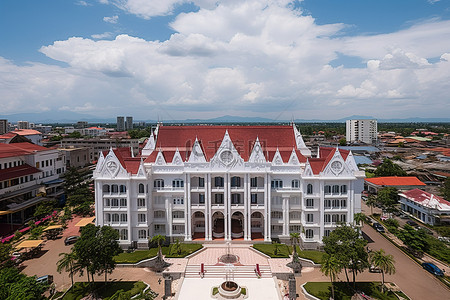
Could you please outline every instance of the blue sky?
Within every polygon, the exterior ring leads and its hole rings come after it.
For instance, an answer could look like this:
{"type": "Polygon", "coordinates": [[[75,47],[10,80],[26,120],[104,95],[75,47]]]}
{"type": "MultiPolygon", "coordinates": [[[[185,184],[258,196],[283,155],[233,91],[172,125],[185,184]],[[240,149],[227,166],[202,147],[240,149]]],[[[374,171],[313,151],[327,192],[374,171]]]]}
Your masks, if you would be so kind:
{"type": "Polygon", "coordinates": [[[139,119],[172,118],[209,118],[226,114],[275,118],[334,119],[352,115],[371,115],[378,118],[418,117],[447,117],[450,110],[448,92],[450,85],[450,1],[405,0],[401,1],[270,0],[228,1],[197,0],[193,1],[173,0],[162,1],[140,0],[39,0],[1,0],[0,8],[0,115],[24,112],[74,112],[106,117],[127,114],[139,119]]]}

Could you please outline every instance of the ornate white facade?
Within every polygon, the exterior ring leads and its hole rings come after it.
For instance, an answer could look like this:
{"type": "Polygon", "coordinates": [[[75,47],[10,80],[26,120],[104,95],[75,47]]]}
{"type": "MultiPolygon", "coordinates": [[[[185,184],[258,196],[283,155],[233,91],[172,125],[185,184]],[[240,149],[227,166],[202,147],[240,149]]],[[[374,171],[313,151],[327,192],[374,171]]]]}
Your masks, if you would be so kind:
{"type": "Polygon", "coordinates": [[[115,149],[101,154],[94,174],[96,197],[96,224],[109,225],[120,232],[120,243],[126,246],[135,241],[144,248],[147,244],[148,237],[159,234],[188,241],[197,240],[231,240],[236,239],[270,241],[274,238],[289,239],[290,232],[300,232],[304,248],[314,248],[320,245],[323,237],[336,227],[339,222],[353,222],[353,215],[360,211],[361,192],[363,188],[364,172],[359,171],[351,152],[332,148],[321,148],[318,157],[312,158],[310,150],[306,147],[298,129],[294,126],[159,126],[149,138],[139,157],[133,157],[128,149],[115,149]]]}

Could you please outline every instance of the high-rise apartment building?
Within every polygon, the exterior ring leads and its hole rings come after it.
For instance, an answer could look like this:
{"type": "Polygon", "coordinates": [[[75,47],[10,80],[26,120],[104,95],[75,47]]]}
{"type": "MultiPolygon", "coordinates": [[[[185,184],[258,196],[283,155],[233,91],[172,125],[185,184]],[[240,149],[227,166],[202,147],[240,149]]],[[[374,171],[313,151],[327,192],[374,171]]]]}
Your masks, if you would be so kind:
{"type": "Polygon", "coordinates": [[[117,128],[116,126],[117,131],[124,131],[125,129],[125,120],[123,116],[118,116],[117,119],[117,128]]]}
{"type": "Polygon", "coordinates": [[[17,124],[17,128],[20,129],[30,129],[30,123],[27,121],[18,121],[17,124]]]}
{"type": "Polygon", "coordinates": [[[377,141],[377,120],[373,119],[362,119],[358,120],[346,120],[346,138],[347,142],[362,142],[367,144],[371,144],[377,141]]]}
{"type": "Polygon", "coordinates": [[[8,124],[8,120],[6,119],[0,119],[0,134],[4,134],[9,131],[8,124]]]}
{"type": "Polygon", "coordinates": [[[133,117],[129,116],[127,116],[126,119],[126,130],[130,130],[133,129],[133,117]]]}

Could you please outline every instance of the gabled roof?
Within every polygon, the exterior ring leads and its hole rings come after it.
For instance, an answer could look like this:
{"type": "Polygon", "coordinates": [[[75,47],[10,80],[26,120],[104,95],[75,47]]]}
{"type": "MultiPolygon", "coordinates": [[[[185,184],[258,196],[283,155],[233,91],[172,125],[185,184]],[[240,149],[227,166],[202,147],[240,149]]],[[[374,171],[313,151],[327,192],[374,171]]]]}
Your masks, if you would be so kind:
{"type": "Polygon", "coordinates": [[[450,202],[440,197],[425,191],[423,191],[419,189],[414,189],[402,193],[402,194],[399,195],[402,196],[410,200],[420,204],[427,207],[435,209],[442,210],[450,211],[450,202]]]}
{"type": "Polygon", "coordinates": [[[0,170],[0,181],[3,181],[21,177],[24,176],[41,172],[42,171],[38,169],[27,164],[22,165],[10,168],[0,170]]]}
{"type": "MultiPolygon", "coordinates": [[[[312,171],[316,175],[323,171],[326,167],[333,157],[336,151],[336,148],[332,147],[320,147],[319,150],[319,158],[309,158],[308,160],[311,166],[312,171]]],[[[346,160],[350,152],[349,150],[338,149],[344,161],[346,160]]]]}
{"type": "MultiPolygon", "coordinates": [[[[123,147],[119,148],[113,149],[113,151],[123,168],[125,168],[127,172],[131,173],[132,174],[137,174],[139,167],[141,158],[139,157],[132,157],[130,148],[123,147]]],[[[104,158],[108,155],[109,151],[102,151],[104,158]]]]}
{"type": "Polygon", "coordinates": [[[384,177],[366,178],[365,181],[369,182],[376,185],[383,186],[425,186],[426,184],[422,182],[416,177],[405,177],[391,176],[387,176],[389,177],[384,177]]]}
{"type": "Polygon", "coordinates": [[[23,143],[4,144],[0,143],[0,158],[13,157],[28,155],[33,153],[37,151],[45,151],[50,149],[38,145],[26,142],[21,142],[23,143]]]}
{"type": "Polygon", "coordinates": [[[24,136],[25,135],[42,135],[42,133],[36,130],[30,129],[17,129],[13,131],[13,133],[17,133],[16,134],[24,136]]]}
{"type": "MultiPolygon", "coordinates": [[[[188,159],[196,138],[200,143],[205,156],[206,160],[210,161],[219,148],[227,130],[235,148],[244,161],[248,161],[256,139],[259,138],[262,150],[267,159],[271,161],[278,147],[284,162],[288,162],[293,148],[296,149],[296,142],[294,132],[292,126],[209,126],[160,126],[158,133],[155,152],[162,151],[167,162],[170,162],[174,152],[178,148],[181,156],[184,160],[188,159]]],[[[144,161],[149,162],[154,162],[157,155],[153,153],[144,161]]],[[[300,162],[305,162],[306,158],[297,151],[296,152],[300,162]]]]}

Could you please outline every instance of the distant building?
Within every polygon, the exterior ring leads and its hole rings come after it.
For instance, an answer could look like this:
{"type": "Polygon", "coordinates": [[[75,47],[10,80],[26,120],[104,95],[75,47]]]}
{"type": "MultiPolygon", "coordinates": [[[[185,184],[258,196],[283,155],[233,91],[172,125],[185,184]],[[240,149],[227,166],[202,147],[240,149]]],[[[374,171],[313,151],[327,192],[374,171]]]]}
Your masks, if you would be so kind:
{"type": "Polygon", "coordinates": [[[361,119],[363,120],[346,120],[346,138],[347,142],[362,142],[367,144],[371,144],[377,141],[377,120],[371,119],[373,120],[367,120],[361,119]]]}
{"type": "Polygon", "coordinates": [[[130,130],[133,129],[133,117],[127,116],[126,119],[126,130],[130,130]]]}
{"type": "Polygon", "coordinates": [[[118,116],[117,119],[117,128],[116,126],[117,131],[125,131],[125,121],[124,117],[120,116],[118,116]]]}
{"type": "Polygon", "coordinates": [[[17,124],[17,128],[20,129],[30,129],[30,123],[27,121],[18,121],[17,124]]]}
{"type": "Polygon", "coordinates": [[[450,202],[440,197],[422,190],[418,189],[414,189],[402,193],[398,196],[400,196],[401,209],[406,212],[410,213],[419,219],[423,222],[430,225],[435,225],[440,224],[446,222],[450,222],[450,202]]]}
{"type": "Polygon", "coordinates": [[[47,134],[51,132],[52,130],[52,126],[48,125],[37,124],[39,125],[35,125],[34,129],[42,133],[43,134],[47,134]]]}
{"type": "Polygon", "coordinates": [[[57,198],[64,194],[63,183],[58,177],[65,172],[64,163],[65,159],[61,152],[55,149],[50,149],[27,142],[28,143],[0,144],[0,232],[5,233],[16,230],[19,227],[29,218],[33,216],[34,209],[39,203],[48,199],[48,197],[57,198]]]}
{"type": "Polygon", "coordinates": [[[9,131],[8,120],[6,119],[0,119],[0,135],[4,134],[9,131]]]}
{"type": "Polygon", "coordinates": [[[58,150],[62,151],[62,152],[65,156],[66,161],[65,162],[67,168],[72,167],[78,168],[79,167],[84,167],[90,164],[90,149],[87,147],[81,147],[77,148],[73,147],[74,148],[59,148],[58,150]]]}
{"type": "Polygon", "coordinates": [[[78,128],[86,128],[88,126],[88,122],[86,121],[78,121],[75,127],[78,128]]]}
{"type": "Polygon", "coordinates": [[[388,176],[386,177],[382,177],[366,178],[364,183],[365,189],[371,193],[378,193],[379,190],[385,187],[394,187],[401,191],[411,190],[417,188],[422,188],[427,185],[421,181],[416,177],[408,177],[388,176]]]}
{"type": "Polygon", "coordinates": [[[28,140],[37,145],[43,146],[42,145],[42,133],[36,130],[31,129],[27,129],[19,130],[21,129],[16,129],[0,136],[0,143],[3,143],[8,144],[14,142],[23,142],[28,141],[28,140]],[[20,139],[16,137],[19,135],[20,139]]]}

